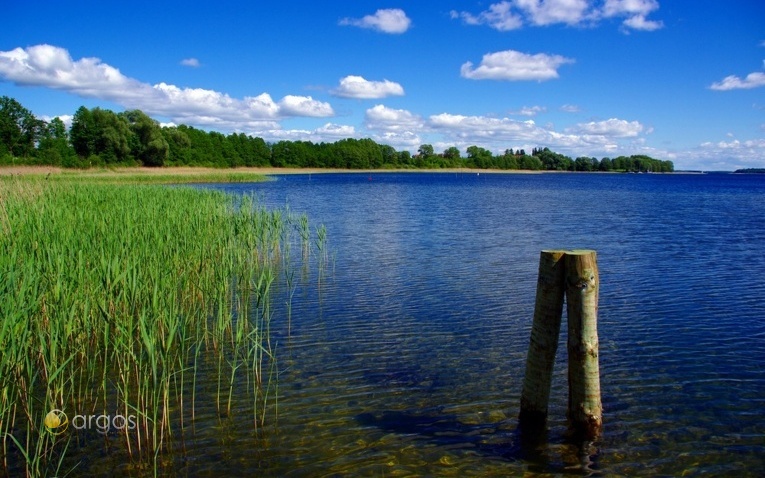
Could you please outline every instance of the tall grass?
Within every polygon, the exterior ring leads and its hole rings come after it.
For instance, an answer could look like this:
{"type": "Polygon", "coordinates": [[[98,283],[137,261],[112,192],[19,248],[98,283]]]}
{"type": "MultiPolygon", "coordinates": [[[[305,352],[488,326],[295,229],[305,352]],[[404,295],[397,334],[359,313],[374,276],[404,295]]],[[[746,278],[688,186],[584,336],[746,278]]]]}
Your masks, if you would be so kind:
{"type": "MultiPolygon", "coordinates": [[[[136,463],[157,468],[174,435],[183,430],[185,418],[195,416],[197,378],[204,363],[217,363],[218,385],[216,401],[220,414],[231,414],[234,389],[245,384],[251,398],[253,427],[264,425],[269,402],[275,400],[276,346],[269,335],[272,317],[271,291],[276,277],[288,278],[288,288],[294,288],[291,250],[293,241],[306,255],[311,241],[306,219],[283,211],[267,211],[248,198],[242,200],[217,192],[172,187],[0,178],[0,389],[0,471],[36,476],[57,473],[75,430],[54,436],[43,423],[48,411],[58,409],[72,414],[134,415],[137,427],[123,427],[116,441],[136,463]]],[[[327,234],[321,227],[317,246],[322,250],[327,234]]]]}

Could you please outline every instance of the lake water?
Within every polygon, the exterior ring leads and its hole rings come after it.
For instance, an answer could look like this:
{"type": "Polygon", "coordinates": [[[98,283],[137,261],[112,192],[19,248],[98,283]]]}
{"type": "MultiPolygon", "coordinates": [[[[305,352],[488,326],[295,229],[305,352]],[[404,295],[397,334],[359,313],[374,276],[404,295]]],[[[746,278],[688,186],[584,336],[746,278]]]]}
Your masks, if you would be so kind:
{"type": "Polygon", "coordinates": [[[270,183],[201,186],[257,196],[267,205],[307,214],[313,226],[325,224],[329,240],[329,262],[322,272],[314,263],[295,292],[289,333],[282,319],[274,332],[280,358],[278,417],[258,436],[220,423],[185,443],[187,456],[180,468],[191,475],[330,476],[495,476],[598,474],[609,476],[762,476],[765,463],[765,175],[531,174],[372,174],[279,175],[270,183]],[[596,249],[600,271],[599,334],[604,429],[602,438],[584,446],[566,441],[566,355],[563,335],[554,373],[547,444],[534,454],[521,452],[515,428],[533,311],[539,253],[542,249],[596,249]]]}

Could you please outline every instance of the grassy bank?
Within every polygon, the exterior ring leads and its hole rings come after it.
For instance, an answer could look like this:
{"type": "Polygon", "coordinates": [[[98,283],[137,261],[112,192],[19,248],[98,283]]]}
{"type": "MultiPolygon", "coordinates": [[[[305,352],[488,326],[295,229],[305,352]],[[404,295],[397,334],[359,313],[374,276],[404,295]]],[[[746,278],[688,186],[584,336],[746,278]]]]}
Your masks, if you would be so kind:
{"type": "Polygon", "coordinates": [[[218,182],[257,182],[266,180],[265,171],[251,168],[227,169],[180,167],[176,168],[150,168],[140,167],[77,169],[64,169],[56,167],[40,166],[5,166],[0,168],[0,176],[13,176],[21,178],[40,178],[51,181],[85,181],[89,183],[130,184],[166,184],[218,182]]]}
{"type": "Polygon", "coordinates": [[[196,404],[196,381],[202,365],[217,374],[216,406],[221,414],[231,413],[233,388],[248,388],[252,427],[263,425],[270,400],[275,400],[275,344],[270,341],[271,289],[276,280],[292,277],[292,248],[296,261],[307,258],[311,237],[307,219],[279,211],[267,211],[246,197],[240,204],[235,197],[216,192],[146,185],[100,184],[99,180],[6,176],[0,178],[0,387],[0,468],[9,474],[63,475],[67,469],[58,470],[68,449],[93,430],[74,430],[72,416],[80,414],[130,417],[134,420],[112,425],[103,435],[136,463],[158,467],[163,453],[188,420],[193,420],[196,404]],[[56,417],[47,415],[57,409],[67,414],[56,417]]]}

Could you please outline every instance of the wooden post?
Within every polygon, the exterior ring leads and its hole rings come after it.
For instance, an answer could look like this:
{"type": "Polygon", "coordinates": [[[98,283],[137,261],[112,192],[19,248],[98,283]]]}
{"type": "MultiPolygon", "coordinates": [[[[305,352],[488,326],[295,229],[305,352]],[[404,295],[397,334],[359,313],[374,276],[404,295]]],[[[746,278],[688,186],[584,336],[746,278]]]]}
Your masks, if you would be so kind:
{"type": "Polygon", "coordinates": [[[568,414],[571,430],[575,435],[588,440],[594,439],[600,434],[602,426],[602,409],[599,374],[597,320],[599,284],[599,276],[595,251],[587,250],[566,251],[565,262],[566,299],[568,322],[568,345],[569,365],[568,369],[569,391],[568,414]]]}
{"type": "Polygon", "coordinates": [[[540,256],[535,308],[520,405],[519,424],[522,430],[532,433],[545,431],[553,368],[561,324],[561,318],[564,299],[564,251],[542,251],[540,256]]]}

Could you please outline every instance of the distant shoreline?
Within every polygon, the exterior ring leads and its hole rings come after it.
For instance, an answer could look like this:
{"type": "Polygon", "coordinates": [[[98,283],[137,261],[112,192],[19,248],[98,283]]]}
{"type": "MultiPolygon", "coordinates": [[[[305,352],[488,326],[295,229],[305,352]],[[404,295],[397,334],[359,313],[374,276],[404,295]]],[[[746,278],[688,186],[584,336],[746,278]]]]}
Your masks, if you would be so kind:
{"type": "MultiPolygon", "coordinates": [[[[20,166],[0,166],[0,176],[18,175],[23,176],[40,176],[55,175],[64,177],[95,178],[117,178],[130,176],[151,178],[156,176],[199,177],[209,177],[248,174],[269,176],[276,175],[311,174],[349,173],[370,174],[399,173],[460,173],[493,174],[555,174],[564,173],[587,174],[628,174],[622,171],[561,171],[539,170],[513,170],[462,168],[428,169],[347,169],[325,168],[287,168],[265,167],[216,168],[187,166],[169,167],[134,167],[71,169],[52,166],[36,166],[22,165],[20,166]]],[[[652,174],[704,174],[698,171],[676,171],[669,173],[649,173],[652,174]]]]}

